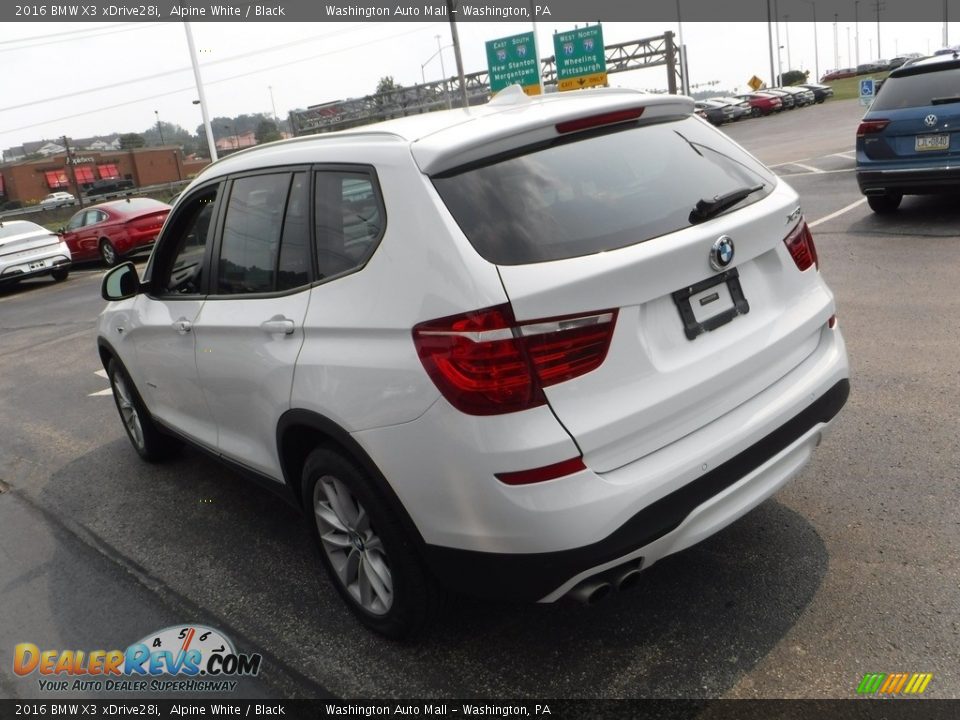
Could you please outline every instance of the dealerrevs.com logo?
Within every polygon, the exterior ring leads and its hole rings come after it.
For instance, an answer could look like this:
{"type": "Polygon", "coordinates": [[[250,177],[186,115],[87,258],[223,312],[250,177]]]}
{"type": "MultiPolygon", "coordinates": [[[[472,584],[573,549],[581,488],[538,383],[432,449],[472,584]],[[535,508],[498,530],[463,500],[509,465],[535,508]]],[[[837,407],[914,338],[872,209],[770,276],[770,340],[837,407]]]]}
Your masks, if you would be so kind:
{"type": "Polygon", "coordinates": [[[41,649],[34,643],[20,643],[15,646],[13,669],[16,676],[25,677],[37,674],[40,691],[174,692],[235,691],[239,677],[258,676],[262,657],[256,653],[248,654],[238,653],[228,637],[216,629],[198,625],[169,627],[151,634],[121,650],[75,650],[41,649]]]}

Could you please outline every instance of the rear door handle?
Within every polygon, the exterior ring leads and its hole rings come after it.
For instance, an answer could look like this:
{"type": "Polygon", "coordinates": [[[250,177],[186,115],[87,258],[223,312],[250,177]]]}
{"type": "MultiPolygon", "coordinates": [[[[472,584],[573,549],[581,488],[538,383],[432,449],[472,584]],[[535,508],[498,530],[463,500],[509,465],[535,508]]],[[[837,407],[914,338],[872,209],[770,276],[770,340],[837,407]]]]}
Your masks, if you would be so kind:
{"type": "Polygon", "coordinates": [[[179,334],[183,335],[191,332],[192,328],[192,324],[189,320],[181,319],[173,322],[173,327],[179,334]]]}
{"type": "Polygon", "coordinates": [[[293,320],[285,318],[279,317],[262,322],[260,326],[262,330],[269,334],[279,334],[290,335],[294,333],[295,329],[295,324],[293,320]]]}

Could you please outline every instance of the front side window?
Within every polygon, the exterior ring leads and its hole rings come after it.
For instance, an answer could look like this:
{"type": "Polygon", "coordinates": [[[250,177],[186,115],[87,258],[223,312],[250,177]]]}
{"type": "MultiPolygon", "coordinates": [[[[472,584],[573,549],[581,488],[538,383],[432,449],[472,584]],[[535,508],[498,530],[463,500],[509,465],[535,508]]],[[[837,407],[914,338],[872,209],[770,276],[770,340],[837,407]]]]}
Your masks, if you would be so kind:
{"type": "Polygon", "coordinates": [[[211,230],[211,225],[218,189],[211,188],[191,197],[179,206],[176,215],[162,237],[156,252],[156,281],[157,293],[161,295],[189,296],[201,294],[205,250],[211,230]]]}
{"type": "Polygon", "coordinates": [[[80,229],[84,224],[84,219],[87,212],[80,212],[72,216],[67,226],[67,230],[74,231],[80,229]]]}

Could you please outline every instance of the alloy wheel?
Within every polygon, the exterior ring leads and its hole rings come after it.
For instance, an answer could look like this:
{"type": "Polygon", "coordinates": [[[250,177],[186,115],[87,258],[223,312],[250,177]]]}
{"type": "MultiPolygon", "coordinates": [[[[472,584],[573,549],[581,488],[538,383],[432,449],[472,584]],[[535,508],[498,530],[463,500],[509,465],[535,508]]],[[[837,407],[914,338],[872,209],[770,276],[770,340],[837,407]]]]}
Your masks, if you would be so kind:
{"type": "Polygon", "coordinates": [[[129,389],[124,379],[120,373],[114,373],[112,380],[119,410],[125,426],[136,447],[140,450],[144,450],[144,436],[139,414],[134,403],[129,389]]]}
{"type": "Polygon", "coordinates": [[[341,583],[355,601],[366,611],[374,615],[386,615],[393,603],[394,592],[392,576],[383,542],[371,526],[367,511],[344,482],[330,475],[323,475],[316,483],[313,495],[313,508],[323,550],[341,583]]]}

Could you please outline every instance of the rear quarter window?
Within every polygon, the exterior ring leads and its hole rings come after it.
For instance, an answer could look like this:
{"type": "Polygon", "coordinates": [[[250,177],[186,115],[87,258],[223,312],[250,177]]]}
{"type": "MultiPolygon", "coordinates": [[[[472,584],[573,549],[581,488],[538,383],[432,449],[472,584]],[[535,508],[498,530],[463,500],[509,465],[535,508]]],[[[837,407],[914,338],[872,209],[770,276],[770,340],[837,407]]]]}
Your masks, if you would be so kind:
{"type": "Polygon", "coordinates": [[[776,177],[721,133],[695,118],[689,117],[561,140],[481,166],[447,172],[433,178],[434,185],[456,221],[480,255],[493,264],[514,265],[564,259],[615,249],[638,243],[690,226],[690,213],[700,199],[710,199],[746,186],[764,184],[764,191],[755,193],[727,212],[759,200],[773,188],[776,177]]]}

